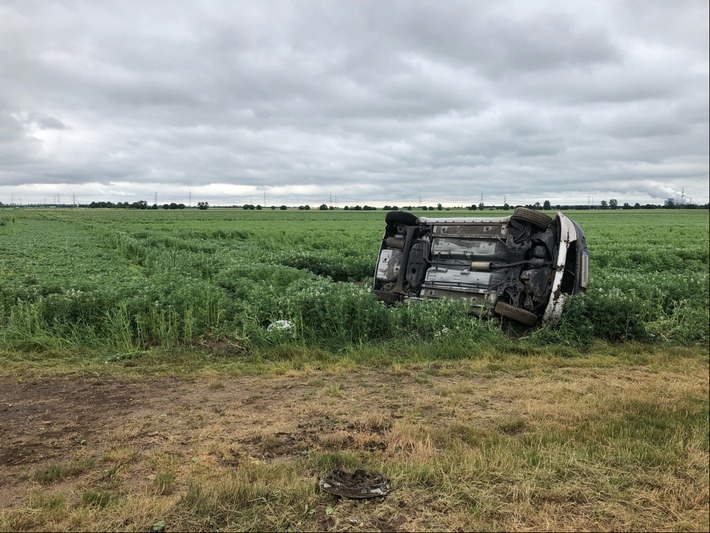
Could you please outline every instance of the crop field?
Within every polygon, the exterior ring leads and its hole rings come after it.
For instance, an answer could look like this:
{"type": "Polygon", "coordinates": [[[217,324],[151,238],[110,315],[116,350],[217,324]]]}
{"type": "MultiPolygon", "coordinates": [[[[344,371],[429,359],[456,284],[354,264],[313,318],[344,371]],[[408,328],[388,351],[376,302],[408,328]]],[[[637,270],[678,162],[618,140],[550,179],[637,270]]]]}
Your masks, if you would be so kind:
{"type": "Polygon", "coordinates": [[[708,462],[709,222],[707,210],[620,210],[567,212],[586,232],[590,255],[589,291],[570,299],[558,326],[525,329],[501,320],[473,317],[461,302],[436,301],[387,306],[375,300],[370,287],[384,225],[383,211],[210,210],[2,209],[0,217],[0,530],[591,530],[708,530],[708,462]],[[341,500],[315,489],[317,478],[335,467],[383,472],[393,484],[386,498],[364,501],[341,500]],[[268,327],[280,319],[292,323],[289,329],[268,327]]]}

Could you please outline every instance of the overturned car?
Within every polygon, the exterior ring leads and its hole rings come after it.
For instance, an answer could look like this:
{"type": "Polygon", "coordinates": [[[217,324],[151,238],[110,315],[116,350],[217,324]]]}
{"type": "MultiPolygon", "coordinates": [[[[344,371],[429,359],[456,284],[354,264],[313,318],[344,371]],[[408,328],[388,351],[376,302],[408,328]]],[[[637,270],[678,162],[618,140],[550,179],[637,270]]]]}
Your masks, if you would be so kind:
{"type": "Polygon", "coordinates": [[[391,304],[406,299],[456,298],[470,300],[473,311],[485,314],[493,313],[533,327],[540,318],[546,323],[555,322],[561,314],[566,295],[586,290],[588,279],[588,254],[585,236],[578,224],[559,212],[552,218],[542,212],[520,207],[511,216],[498,218],[474,217],[431,218],[400,211],[387,212],[386,227],[377,262],[373,290],[379,299],[391,304]]]}

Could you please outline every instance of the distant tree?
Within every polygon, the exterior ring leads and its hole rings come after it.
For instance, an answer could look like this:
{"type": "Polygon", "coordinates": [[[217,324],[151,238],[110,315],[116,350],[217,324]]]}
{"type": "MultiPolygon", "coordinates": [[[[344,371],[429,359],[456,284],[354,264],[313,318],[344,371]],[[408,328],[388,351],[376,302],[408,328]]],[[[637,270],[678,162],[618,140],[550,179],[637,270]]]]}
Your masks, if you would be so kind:
{"type": "Polygon", "coordinates": [[[551,205],[549,200],[545,200],[543,204],[543,209],[545,210],[549,210],[551,209],[551,205]]]}
{"type": "Polygon", "coordinates": [[[271,206],[270,207],[271,210],[275,210],[278,208],[274,205],[273,205],[271,206]]]}
{"type": "Polygon", "coordinates": [[[327,204],[324,203],[319,206],[319,210],[328,210],[328,208],[327,204]]]}
{"type": "Polygon", "coordinates": [[[178,208],[178,204],[174,202],[171,202],[169,205],[169,209],[173,210],[178,208]]]}
{"type": "Polygon", "coordinates": [[[617,199],[610,199],[609,202],[609,208],[612,209],[617,209],[618,207],[618,203],[617,199]]]}
{"type": "Polygon", "coordinates": [[[503,207],[504,210],[510,210],[510,205],[506,202],[503,207]]]}
{"type": "Polygon", "coordinates": [[[538,201],[533,205],[533,209],[535,210],[539,210],[541,209],[541,205],[539,201],[538,201]]]}
{"type": "Polygon", "coordinates": [[[287,206],[285,205],[281,205],[280,208],[280,210],[287,210],[287,206]]]}
{"type": "Polygon", "coordinates": [[[184,203],[180,203],[177,205],[177,209],[185,209],[185,207],[186,207],[184,203]]]}
{"type": "Polygon", "coordinates": [[[633,209],[640,209],[641,207],[640,203],[638,202],[636,202],[633,207],[635,208],[633,209]]]}
{"type": "Polygon", "coordinates": [[[262,210],[262,206],[259,204],[256,205],[256,210],[262,210]]]}
{"type": "Polygon", "coordinates": [[[156,210],[160,207],[158,205],[154,203],[151,207],[151,209],[156,210]]]}
{"type": "Polygon", "coordinates": [[[440,211],[444,208],[443,207],[441,203],[438,203],[437,206],[437,210],[441,210],[440,211]]]}
{"type": "Polygon", "coordinates": [[[382,209],[386,211],[390,211],[393,210],[391,206],[389,205],[384,205],[382,209]]]}
{"type": "Polygon", "coordinates": [[[204,201],[198,201],[197,206],[198,209],[201,210],[205,210],[209,208],[209,206],[208,202],[204,201]]]}
{"type": "Polygon", "coordinates": [[[627,202],[625,202],[622,207],[622,209],[631,209],[631,205],[627,202]]]}
{"type": "Polygon", "coordinates": [[[478,205],[478,209],[480,210],[484,210],[485,206],[483,202],[480,202],[478,205]]]}
{"type": "Polygon", "coordinates": [[[162,205],[162,208],[167,210],[168,209],[170,208],[170,205],[166,203],[162,205]]]}
{"type": "Polygon", "coordinates": [[[347,206],[344,206],[344,210],[346,210],[346,211],[350,209],[349,206],[345,205],[347,206]]]}
{"type": "Polygon", "coordinates": [[[608,204],[606,200],[602,200],[600,205],[601,209],[608,209],[608,204]]]}

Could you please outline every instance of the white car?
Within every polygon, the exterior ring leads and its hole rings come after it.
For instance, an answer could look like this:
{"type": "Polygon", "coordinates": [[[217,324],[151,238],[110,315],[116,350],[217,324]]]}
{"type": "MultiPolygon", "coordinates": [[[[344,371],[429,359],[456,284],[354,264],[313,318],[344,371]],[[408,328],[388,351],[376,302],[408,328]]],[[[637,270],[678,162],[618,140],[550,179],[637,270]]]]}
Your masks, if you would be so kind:
{"type": "Polygon", "coordinates": [[[588,281],[588,254],[585,236],[578,224],[559,212],[552,218],[541,212],[521,207],[514,210],[512,216],[495,218],[475,217],[431,218],[400,211],[387,212],[386,227],[378,257],[373,289],[378,298],[390,304],[406,299],[458,298],[470,300],[474,310],[484,314],[493,313],[530,326],[536,325],[540,317],[544,323],[553,323],[559,319],[566,295],[586,290],[588,281]]]}

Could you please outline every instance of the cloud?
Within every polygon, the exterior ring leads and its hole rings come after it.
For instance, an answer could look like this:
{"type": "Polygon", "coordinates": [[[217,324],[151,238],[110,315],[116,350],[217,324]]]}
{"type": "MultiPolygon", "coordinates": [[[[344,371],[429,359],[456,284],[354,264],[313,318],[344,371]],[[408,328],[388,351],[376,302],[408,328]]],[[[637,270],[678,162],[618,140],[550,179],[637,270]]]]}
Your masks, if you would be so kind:
{"type": "Polygon", "coordinates": [[[667,189],[683,189],[698,202],[708,202],[708,5],[702,2],[580,2],[547,1],[357,2],[159,2],[17,1],[0,5],[0,153],[0,202],[21,196],[27,201],[55,194],[75,194],[84,200],[151,199],[156,193],[182,201],[190,192],[214,203],[246,203],[265,186],[281,204],[322,203],[337,191],[342,203],[397,204],[432,203],[469,204],[483,197],[527,203],[553,197],[584,203],[591,197],[647,202],[667,189]]]}

